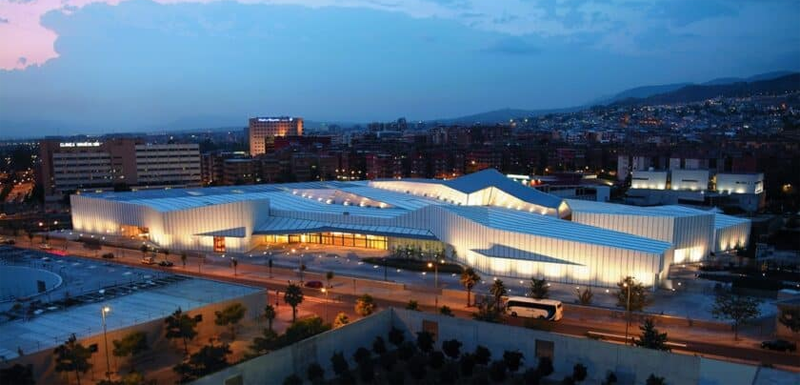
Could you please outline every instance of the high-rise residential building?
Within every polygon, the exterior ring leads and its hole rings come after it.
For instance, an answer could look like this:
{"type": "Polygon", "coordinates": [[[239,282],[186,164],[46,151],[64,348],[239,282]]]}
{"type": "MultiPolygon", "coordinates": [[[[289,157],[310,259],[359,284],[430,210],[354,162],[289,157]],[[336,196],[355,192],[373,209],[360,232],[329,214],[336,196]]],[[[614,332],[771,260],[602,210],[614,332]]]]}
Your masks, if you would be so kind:
{"type": "Polygon", "coordinates": [[[117,138],[105,140],[84,139],[78,140],[47,139],[40,141],[40,169],[37,175],[38,181],[44,190],[46,199],[52,201],[60,199],[63,195],[74,192],[99,191],[118,189],[138,189],[172,187],[192,187],[200,185],[201,178],[199,144],[148,144],[137,138],[117,138]]]}
{"type": "Polygon", "coordinates": [[[249,119],[248,131],[248,135],[250,147],[250,155],[255,156],[263,154],[268,152],[269,145],[274,137],[293,136],[302,136],[303,132],[303,119],[295,117],[255,117],[249,119]]]}

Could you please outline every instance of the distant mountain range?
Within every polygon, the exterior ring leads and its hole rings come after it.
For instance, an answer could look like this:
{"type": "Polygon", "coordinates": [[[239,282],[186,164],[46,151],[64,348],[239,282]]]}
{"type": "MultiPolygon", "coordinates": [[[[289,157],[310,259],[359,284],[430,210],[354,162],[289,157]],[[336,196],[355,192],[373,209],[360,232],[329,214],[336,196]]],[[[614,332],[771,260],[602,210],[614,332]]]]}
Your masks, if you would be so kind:
{"type": "MultiPolygon", "coordinates": [[[[702,83],[680,83],[644,86],[628,89],[611,96],[601,98],[587,104],[566,108],[544,109],[526,109],[506,108],[459,117],[427,120],[428,123],[471,125],[476,123],[493,124],[557,113],[569,113],[600,105],[622,105],[684,103],[694,102],[721,96],[735,96],[763,92],[782,92],[800,89],[800,73],[789,71],[776,71],[743,78],[730,77],[718,78],[702,83]]],[[[199,115],[141,129],[141,132],[180,132],[217,131],[240,129],[247,126],[247,119],[237,116],[199,115]]],[[[6,133],[14,131],[23,132],[46,132],[67,135],[77,132],[91,132],[88,128],[49,120],[13,121],[0,119],[0,132],[6,133]]],[[[306,120],[304,125],[308,129],[318,129],[333,124],[346,127],[365,123],[349,122],[317,121],[306,120]]]]}
{"type": "Polygon", "coordinates": [[[614,95],[598,99],[585,105],[566,108],[531,110],[507,108],[454,118],[430,120],[430,122],[437,122],[445,124],[473,124],[477,123],[492,124],[533,117],[554,113],[566,113],[578,111],[597,105],[623,105],[642,104],[683,103],[699,101],[719,96],[732,96],[741,95],[757,92],[780,92],[800,89],[800,73],[789,71],[776,71],[743,78],[730,77],[714,79],[700,84],[690,83],[679,83],[636,87],[622,91],[614,95]]]}
{"type": "Polygon", "coordinates": [[[616,105],[660,104],[681,103],[691,103],[722,96],[727,97],[745,96],[760,93],[780,93],[789,91],[800,90],[800,73],[794,73],[766,80],[748,81],[737,82],[726,84],[694,85],[688,85],[672,91],[641,98],[630,98],[612,103],[616,105]]]}

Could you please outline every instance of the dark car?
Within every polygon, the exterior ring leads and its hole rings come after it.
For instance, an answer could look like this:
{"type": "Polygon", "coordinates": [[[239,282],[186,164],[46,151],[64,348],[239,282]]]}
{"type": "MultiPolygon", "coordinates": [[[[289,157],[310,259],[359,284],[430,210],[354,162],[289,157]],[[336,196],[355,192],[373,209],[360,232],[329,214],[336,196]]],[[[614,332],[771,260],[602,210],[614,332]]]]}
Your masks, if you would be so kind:
{"type": "Polygon", "coordinates": [[[15,245],[15,240],[11,239],[7,239],[3,241],[3,244],[10,245],[15,245]]]}
{"type": "Polygon", "coordinates": [[[164,267],[172,267],[174,265],[173,263],[169,261],[163,260],[158,263],[159,266],[164,267]]]}
{"type": "Polygon", "coordinates": [[[792,352],[796,351],[796,344],[789,341],[784,340],[780,339],[775,340],[763,341],[760,346],[764,349],[779,351],[785,351],[792,352]]]}
{"type": "Polygon", "coordinates": [[[320,289],[323,288],[323,283],[320,281],[308,281],[305,283],[305,287],[310,288],[320,289]]]}
{"type": "Polygon", "coordinates": [[[114,254],[112,253],[103,253],[101,257],[105,259],[112,259],[114,258],[114,254]]]}

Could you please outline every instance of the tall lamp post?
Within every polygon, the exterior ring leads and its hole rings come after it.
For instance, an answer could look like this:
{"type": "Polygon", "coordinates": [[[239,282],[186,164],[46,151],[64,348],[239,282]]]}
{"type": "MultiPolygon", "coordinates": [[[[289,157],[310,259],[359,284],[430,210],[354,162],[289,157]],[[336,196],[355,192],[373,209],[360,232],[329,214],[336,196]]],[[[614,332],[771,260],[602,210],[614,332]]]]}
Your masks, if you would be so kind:
{"type": "Polygon", "coordinates": [[[112,309],[108,306],[104,306],[101,310],[102,323],[103,329],[104,343],[105,347],[104,347],[106,359],[106,364],[107,368],[106,373],[106,379],[110,382],[110,360],[109,355],[107,335],[106,316],[112,309]]]}
{"type": "Polygon", "coordinates": [[[439,261],[434,261],[436,262],[429,262],[428,265],[429,268],[433,267],[434,269],[435,276],[434,277],[434,287],[437,288],[438,288],[438,267],[439,261]]]}
{"type": "Polygon", "coordinates": [[[325,321],[329,320],[328,319],[328,306],[329,298],[328,293],[329,295],[329,291],[327,288],[323,287],[321,290],[325,295],[325,303],[324,307],[325,317],[325,321]]]}
{"type": "Polygon", "coordinates": [[[628,334],[630,321],[630,307],[631,289],[630,285],[626,282],[625,283],[624,281],[623,286],[627,288],[627,298],[626,307],[627,315],[626,319],[625,338],[625,343],[627,346],[629,342],[628,338],[628,334]]]}

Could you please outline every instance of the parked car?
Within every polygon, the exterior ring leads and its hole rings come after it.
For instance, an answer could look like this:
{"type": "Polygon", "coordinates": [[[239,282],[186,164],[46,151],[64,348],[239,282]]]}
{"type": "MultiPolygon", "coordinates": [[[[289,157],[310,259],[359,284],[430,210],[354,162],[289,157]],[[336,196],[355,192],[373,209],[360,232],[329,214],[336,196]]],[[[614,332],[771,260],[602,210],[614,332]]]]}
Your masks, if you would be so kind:
{"type": "Polygon", "coordinates": [[[15,243],[16,243],[14,239],[7,239],[2,242],[2,243],[8,245],[15,245],[15,243]]]}
{"type": "Polygon", "coordinates": [[[780,339],[764,341],[760,345],[764,349],[779,351],[783,351],[794,352],[797,348],[795,343],[786,340],[780,339]]]}
{"type": "Polygon", "coordinates": [[[114,258],[114,254],[112,253],[105,253],[101,255],[102,258],[107,259],[112,259],[114,258]]]}
{"type": "Polygon", "coordinates": [[[152,265],[157,263],[153,257],[149,256],[148,257],[144,257],[141,259],[141,263],[144,264],[148,265],[152,265]]]}
{"type": "Polygon", "coordinates": [[[162,267],[171,267],[174,265],[173,262],[167,261],[168,260],[163,260],[159,262],[158,265],[162,267]]]}
{"type": "Polygon", "coordinates": [[[53,248],[48,244],[42,244],[38,247],[43,250],[49,250],[53,248]]]}
{"type": "Polygon", "coordinates": [[[319,289],[323,288],[323,283],[320,281],[307,281],[304,286],[308,288],[312,288],[319,289]]]}

